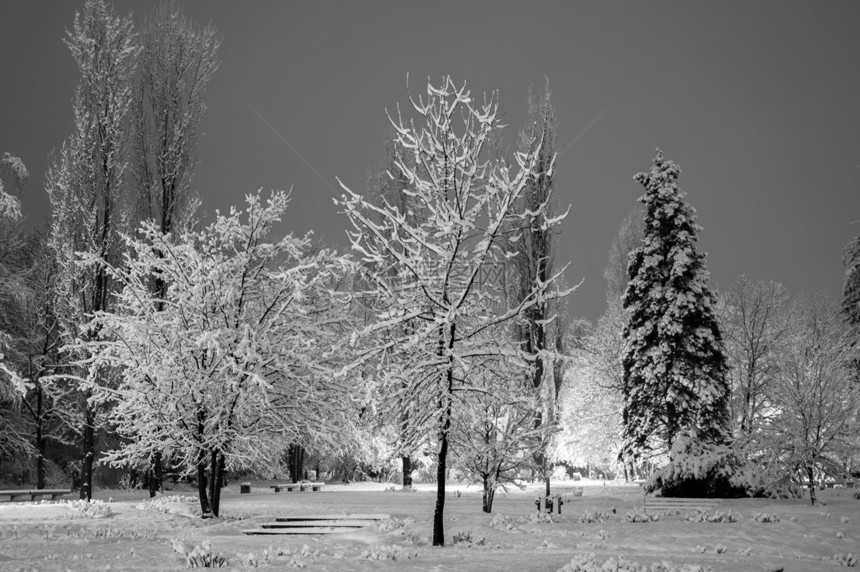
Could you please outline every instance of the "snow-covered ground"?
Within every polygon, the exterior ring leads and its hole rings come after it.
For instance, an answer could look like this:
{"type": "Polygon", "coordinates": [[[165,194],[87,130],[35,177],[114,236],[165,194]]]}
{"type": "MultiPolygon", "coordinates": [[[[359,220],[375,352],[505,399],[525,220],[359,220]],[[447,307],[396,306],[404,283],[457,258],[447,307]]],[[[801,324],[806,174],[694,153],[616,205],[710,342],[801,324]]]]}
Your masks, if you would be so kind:
{"type": "MultiPolygon", "coordinates": [[[[0,503],[0,570],[186,570],[186,558],[174,549],[189,550],[208,542],[213,554],[222,553],[229,569],[244,570],[254,566],[276,570],[298,567],[322,571],[368,571],[373,570],[556,571],[575,558],[592,554],[598,563],[619,555],[642,564],[664,561],[678,568],[694,563],[718,571],[796,571],[841,570],[836,554],[860,553],[860,503],[849,489],[831,489],[821,494],[828,505],[812,507],[807,502],[752,499],[724,501],[718,511],[738,514],[739,523],[695,523],[678,516],[647,523],[623,522],[624,515],[642,506],[641,488],[583,480],[556,484],[553,490],[568,497],[560,515],[545,523],[536,518],[534,500],[540,490],[537,485],[497,496],[492,515],[481,513],[479,488],[450,482],[446,504],[446,548],[429,546],[435,486],[419,484],[415,493],[385,491],[391,484],[365,483],[326,486],[322,493],[270,493],[266,482],[254,482],[251,495],[239,495],[233,486],[223,494],[222,518],[204,521],[193,516],[197,504],[165,498],[152,506],[142,491],[97,491],[96,498],[104,501],[81,511],[81,502],[0,503]],[[357,532],[325,536],[245,536],[240,531],[282,515],[370,513],[389,513],[394,519],[357,532]],[[779,522],[759,522],[754,515],[764,513],[778,517],[779,522]],[[473,542],[453,544],[454,537],[468,532],[473,542]],[[573,497],[574,486],[583,488],[582,497],[573,497]],[[596,522],[580,522],[585,515],[596,522]]],[[[193,490],[170,491],[186,500],[193,490]]]]}

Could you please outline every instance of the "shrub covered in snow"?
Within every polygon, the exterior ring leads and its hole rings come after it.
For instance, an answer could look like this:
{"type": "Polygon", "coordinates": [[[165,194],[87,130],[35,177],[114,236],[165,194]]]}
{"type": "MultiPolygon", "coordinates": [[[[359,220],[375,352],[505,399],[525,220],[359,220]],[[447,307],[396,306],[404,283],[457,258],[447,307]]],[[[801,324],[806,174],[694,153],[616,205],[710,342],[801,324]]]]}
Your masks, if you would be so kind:
{"type": "Polygon", "coordinates": [[[642,510],[638,509],[634,509],[626,513],[622,519],[623,522],[630,523],[645,523],[661,520],[661,513],[646,513],[642,510]]]}
{"type": "Polygon", "coordinates": [[[72,501],[68,501],[68,505],[69,509],[78,513],[85,518],[106,518],[112,515],[113,513],[109,505],[101,501],[89,501],[81,499],[83,500],[72,501]]]}
{"type": "Polygon", "coordinates": [[[453,535],[453,544],[464,544],[469,547],[473,545],[480,546],[486,544],[486,539],[483,537],[478,537],[474,536],[471,530],[459,531],[453,535]]]}
{"type": "Polygon", "coordinates": [[[227,566],[227,560],[220,554],[213,554],[211,548],[211,543],[207,540],[202,542],[202,544],[195,547],[186,557],[187,568],[221,568],[227,566]]]}
{"type": "Polygon", "coordinates": [[[599,524],[603,522],[608,519],[610,515],[604,511],[596,510],[586,510],[581,516],[579,522],[585,524],[591,524],[595,523],[599,524]]]}
{"type": "Polygon", "coordinates": [[[739,514],[732,511],[723,512],[717,511],[710,513],[701,509],[694,513],[689,513],[685,515],[685,520],[692,522],[723,523],[733,523],[738,522],[742,519],[739,514]]]}
{"type": "Polygon", "coordinates": [[[593,554],[587,555],[577,555],[567,564],[557,572],[711,572],[711,568],[696,564],[676,565],[665,561],[642,565],[623,556],[611,557],[605,561],[600,560],[593,554]]]}
{"type": "Polygon", "coordinates": [[[394,545],[379,545],[369,549],[364,550],[359,556],[359,558],[373,561],[392,560],[392,561],[408,559],[413,559],[417,557],[417,552],[413,550],[405,550],[398,546],[394,545]]]}
{"type": "Polygon", "coordinates": [[[751,517],[753,521],[764,523],[775,523],[780,522],[780,518],[778,515],[764,512],[754,512],[751,517]]]}
{"type": "Polygon", "coordinates": [[[697,439],[695,433],[684,432],[674,442],[671,450],[669,463],[650,477],[644,487],[646,493],[656,493],[665,497],[716,498],[734,498],[747,496],[747,489],[735,479],[741,464],[728,446],[711,444],[697,439]]]}

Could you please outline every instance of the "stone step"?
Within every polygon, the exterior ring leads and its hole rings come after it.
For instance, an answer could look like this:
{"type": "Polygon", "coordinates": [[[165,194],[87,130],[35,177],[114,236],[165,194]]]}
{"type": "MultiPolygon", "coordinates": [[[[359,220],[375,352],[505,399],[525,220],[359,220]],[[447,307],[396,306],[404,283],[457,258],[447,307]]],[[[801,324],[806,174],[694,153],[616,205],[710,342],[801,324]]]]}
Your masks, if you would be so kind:
{"type": "Polygon", "coordinates": [[[334,514],[312,515],[301,515],[285,517],[276,517],[274,521],[281,522],[305,521],[326,520],[385,520],[390,518],[390,515],[384,514],[357,514],[334,514]]]}
{"type": "Polygon", "coordinates": [[[326,520],[283,521],[261,523],[260,526],[267,529],[278,528],[301,527],[336,527],[361,528],[371,526],[376,521],[370,520],[344,520],[328,519],[326,520]]]}
{"type": "Polygon", "coordinates": [[[242,530],[245,535],[313,535],[334,534],[355,531],[356,529],[352,527],[292,527],[288,528],[266,528],[242,530]]]}

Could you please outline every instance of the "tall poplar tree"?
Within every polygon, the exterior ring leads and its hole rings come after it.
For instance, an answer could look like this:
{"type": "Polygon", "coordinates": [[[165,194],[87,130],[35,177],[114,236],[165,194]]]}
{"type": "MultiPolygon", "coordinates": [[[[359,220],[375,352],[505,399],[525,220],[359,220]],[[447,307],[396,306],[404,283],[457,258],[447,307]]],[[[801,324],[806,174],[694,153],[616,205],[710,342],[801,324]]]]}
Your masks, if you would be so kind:
{"type": "MultiPolygon", "coordinates": [[[[67,345],[77,340],[95,338],[97,334],[88,325],[89,316],[108,308],[115,286],[103,265],[84,265],[77,253],[88,253],[110,263],[118,262],[120,253],[118,238],[127,191],[129,117],[133,96],[133,80],[139,51],[131,17],[119,18],[104,0],[87,0],[81,13],[76,13],[73,30],[67,33],[66,43],[74,58],[81,77],[73,98],[74,126],[59,155],[50,167],[46,186],[52,205],[51,245],[57,259],[56,308],[62,341],[67,345]]],[[[90,391],[81,389],[78,396],[81,443],[81,498],[91,499],[98,409],[90,398],[90,391]]],[[[104,370],[68,372],[80,376],[95,376],[102,383],[106,374],[104,370]]],[[[85,356],[68,356],[75,361],[85,356]]]]}
{"type": "MultiPolygon", "coordinates": [[[[161,233],[166,235],[179,230],[189,222],[195,210],[196,198],[192,185],[202,121],[206,110],[206,93],[208,85],[218,66],[217,53],[221,40],[213,25],[200,26],[184,16],[180,8],[173,2],[161,5],[146,21],[142,29],[137,98],[133,109],[134,125],[134,173],[137,189],[137,218],[153,220],[161,233]]],[[[148,482],[151,496],[161,489],[162,475],[162,452],[157,451],[153,454],[148,482]]],[[[164,300],[169,285],[157,275],[151,283],[158,300],[164,300]]]]}
{"type": "Polygon", "coordinates": [[[645,207],[643,244],[630,256],[629,280],[623,300],[628,319],[624,332],[625,340],[623,394],[624,402],[623,417],[625,444],[621,456],[637,456],[654,451],[668,451],[681,432],[695,433],[701,441],[722,442],[728,425],[728,396],[727,367],[704,255],[696,250],[697,233],[702,229],[696,223],[695,211],[684,199],[685,194],[678,188],[679,167],[658,150],[650,172],[637,174],[634,179],[645,187],[645,194],[639,200],[645,207]]]}
{"type": "MultiPolygon", "coordinates": [[[[529,90],[527,127],[520,132],[519,148],[521,152],[534,152],[536,159],[536,167],[533,174],[529,177],[520,199],[526,215],[518,222],[520,238],[516,243],[517,255],[512,259],[515,270],[514,298],[516,302],[522,300],[538,285],[547,281],[553,273],[555,253],[553,239],[558,230],[544,223],[557,215],[557,202],[554,196],[554,163],[556,155],[558,124],[547,79],[542,95],[537,97],[529,90]],[[529,146],[538,145],[532,150],[529,146]]],[[[527,352],[537,355],[531,378],[532,388],[541,392],[540,409],[534,423],[550,427],[555,424],[555,405],[562,378],[555,366],[553,355],[556,349],[561,349],[561,336],[563,331],[552,327],[558,309],[550,300],[541,300],[525,312],[519,324],[518,334],[527,352]]],[[[544,479],[546,496],[551,494],[546,449],[548,442],[544,442],[534,459],[544,479]]]]}

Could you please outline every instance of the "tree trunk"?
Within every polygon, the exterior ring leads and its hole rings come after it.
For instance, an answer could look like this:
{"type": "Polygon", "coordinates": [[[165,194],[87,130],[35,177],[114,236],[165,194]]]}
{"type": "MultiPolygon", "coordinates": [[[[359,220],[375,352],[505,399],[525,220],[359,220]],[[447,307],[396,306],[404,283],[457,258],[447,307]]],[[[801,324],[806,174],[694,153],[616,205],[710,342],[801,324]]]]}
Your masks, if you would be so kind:
{"type": "Polygon", "coordinates": [[[37,480],[36,489],[45,489],[45,455],[46,441],[43,435],[43,428],[44,422],[42,413],[43,403],[43,395],[40,387],[37,387],[36,394],[36,414],[35,418],[36,428],[35,443],[37,452],[36,465],[37,480]]]}
{"type": "MultiPolygon", "coordinates": [[[[437,495],[434,513],[432,546],[444,546],[444,511],[447,468],[448,436],[451,424],[451,414],[453,386],[453,357],[450,356],[446,382],[446,393],[442,398],[440,405],[443,409],[443,415],[440,434],[440,446],[438,456],[437,479],[437,495]]],[[[452,323],[450,327],[450,336],[448,342],[449,350],[453,348],[456,330],[456,325],[452,323]]],[[[440,337],[440,356],[444,345],[444,337],[440,337]]]]}
{"type": "Polygon", "coordinates": [[[483,482],[482,510],[486,513],[491,513],[494,497],[495,487],[490,485],[490,478],[485,474],[482,478],[483,482]]]}
{"type": "Polygon", "coordinates": [[[809,485],[811,504],[814,505],[816,500],[815,493],[815,487],[813,467],[809,466],[807,468],[807,473],[809,481],[809,485]]]}
{"type": "Polygon", "coordinates": [[[80,491],[80,499],[92,500],[93,471],[95,451],[95,425],[94,413],[89,404],[85,401],[84,409],[85,411],[85,419],[82,438],[81,490],[80,491]]]}
{"type": "Polygon", "coordinates": [[[225,467],[225,456],[216,450],[211,453],[210,479],[209,486],[209,490],[210,502],[213,516],[218,517],[220,512],[220,501],[221,489],[223,484],[225,467]]]}
{"type": "Polygon", "coordinates": [[[155,497],[157,493],[163,491],[163,480],[162,457],[161,452],[156,452],[152,457],[149,477],[148,481],[150,497],[155,497]]]}
{"type": "Polygon", "coordinates": [[[412,470],[412,466],[411,457],[407,455],[401,456],[402,464],[402,485],[404,489],[411,488],[413,483],[411,474],[412,470]]]}
{"type": "Polygon", "coordinates": [[[444,523],[443,519],[445,500],[446,470],[446,466],[448,447],[448,431],[449,421],[445,420],[445,425],[441,437],[441,441],[438,456],[437,479],[437,494],[434,513],[432,546],[444,546],[444,523]]]}
{"type": "Polygon", "coordinates": [[[207,464],[205,451],[200,451],[197,462],[197,485],[202,514],[203,519],[210,516],[211,512],[209,499],[207,493],[206,466],[207,464]]]}
{"type": "Polygon", "coordinates": [[[305,453],[304,449],[301,445],[295,444],[291,444],[288,449],[288,467],[290,474],[290,479],[292,483],[296,483],[301,479],[303,470],[305,453]]]}

